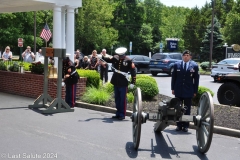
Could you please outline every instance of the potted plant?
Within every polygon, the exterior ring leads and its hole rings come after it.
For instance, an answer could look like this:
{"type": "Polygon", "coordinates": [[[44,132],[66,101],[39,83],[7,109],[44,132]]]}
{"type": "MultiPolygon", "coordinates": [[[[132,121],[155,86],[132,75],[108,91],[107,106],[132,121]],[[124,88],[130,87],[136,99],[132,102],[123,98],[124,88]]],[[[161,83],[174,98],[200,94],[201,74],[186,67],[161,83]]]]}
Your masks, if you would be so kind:
{"type": "Polygon", "coordinates": [[[40,62],[34,62],[29,66],[31,73],[39,74],[43,74],[44,72],[44,64],[43,64],[40,62]]]}

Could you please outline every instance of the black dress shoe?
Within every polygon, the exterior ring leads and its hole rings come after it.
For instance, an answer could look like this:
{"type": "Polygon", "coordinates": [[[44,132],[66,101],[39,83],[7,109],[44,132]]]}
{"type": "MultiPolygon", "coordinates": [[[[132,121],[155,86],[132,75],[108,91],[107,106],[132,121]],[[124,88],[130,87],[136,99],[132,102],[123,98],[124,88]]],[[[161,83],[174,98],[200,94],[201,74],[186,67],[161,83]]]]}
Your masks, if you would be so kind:
{"type": "Polygon", "coordinates": [[[117,119],[121,120],[125,119],[125,117],[120,117],[117,119]]]}
{"type": "Polygon", "coordinates": [[[183,128],[184,133],[185,132],[188,132],[188,128],[183,128]]]}
{"type": "Polygon", "coordinates": [[[181,128],[177,126],[175,130],[178,131],[183,130],[181,128]]]}
{"type": "Polygon", "coordinates": [[[118,116],[112,116],[112,118],[118,119],[120,117],[118,116]]]}

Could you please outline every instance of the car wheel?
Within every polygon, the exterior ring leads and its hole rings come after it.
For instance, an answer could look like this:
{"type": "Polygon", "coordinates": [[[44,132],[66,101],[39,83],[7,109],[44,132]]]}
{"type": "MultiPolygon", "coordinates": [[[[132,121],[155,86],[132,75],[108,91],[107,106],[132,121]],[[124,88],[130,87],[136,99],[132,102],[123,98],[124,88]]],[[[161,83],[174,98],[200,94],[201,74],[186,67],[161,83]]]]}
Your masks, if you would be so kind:
{"type": "Polygon", "coordinates": [[[217,78],[213,77],[213,81],[216,82],[217,82],[217,78]]]}
{"type": "Polygon", "coordinates": [[[217,94],[217,97],[220,104],[229,105],[233,105],[240,106],[240,101],[239,97],[240,93],[240,88],[238,84],[232,82],[228,82],[223,84],[219,87],[217,94]]]}
{"type": "Polygon", "coordinates": [[[136,74],[137,72],[138,74],[138,70],[139,71],[137,67],[135,67],[136,74]]]}
{"type": "Polygon", "coordinates": [[[157,76],[158,72],[151,71],[152,76],[157,76]]]}
{"type": "Polygon", "coordinates": [[[171,67],[170,72],[169,71],[168,75],[171,76],[173,71],[175,70],[173,69],[175,68],[171,67]]]}

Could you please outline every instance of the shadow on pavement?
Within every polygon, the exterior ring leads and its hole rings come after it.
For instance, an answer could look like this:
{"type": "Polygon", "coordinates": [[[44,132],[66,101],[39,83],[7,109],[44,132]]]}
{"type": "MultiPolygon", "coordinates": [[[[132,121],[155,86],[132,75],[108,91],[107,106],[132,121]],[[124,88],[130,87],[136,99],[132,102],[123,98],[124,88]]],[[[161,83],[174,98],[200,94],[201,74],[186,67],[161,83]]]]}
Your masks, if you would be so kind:
{"type": "Polygon", "coordinates": [[[133,142],[127,142],[125,148],[127,155],[131,158],[136,158],[138,155],[138,150],[135,150],[133,144],[133,142]]]}
{"type": "Polygon", "coordinates": [[[176,158],[181,158],[180,154],[183,154],[196,155],[202,160],[208,160],[208,159],[205,154],[200,153],[197,146],[193,145],[193,151],[188,152],[182,151],[178,151],[174,148],[176,148],[172,142],[168,135],[166,135],[167,137],[167,139],[165,139],[162,133],[163,132],[155,132],[156,146],[153,145],[153,139],[151,139],[151,149],[143,149],[139,148],[138,150],[135,150],[132,142],[127,142],[125,148],[127,155],[131,158],[137,158],[138,154],[138,152],[143,151],[147,151],[151,152],[150,156],[151,158],[155,158],[157,153],[158,154],[160,155],[162,159],[172,159],[171,155],[172,156],[176,156],[176,158]],[[167,141],[169,141],[169,144],[171,145],[168,145],[167,141]]]}
{"type": "Polygon", "coordinates": [[[110,118],[88,118],[90,119],[83,120],[79,120],[79,122],[85,122],[95,120],[102,120],[102,122],[107,123],[121,122],[129,122],[129,120],[123,119],[125,120],[121,120],[110,118]]]}

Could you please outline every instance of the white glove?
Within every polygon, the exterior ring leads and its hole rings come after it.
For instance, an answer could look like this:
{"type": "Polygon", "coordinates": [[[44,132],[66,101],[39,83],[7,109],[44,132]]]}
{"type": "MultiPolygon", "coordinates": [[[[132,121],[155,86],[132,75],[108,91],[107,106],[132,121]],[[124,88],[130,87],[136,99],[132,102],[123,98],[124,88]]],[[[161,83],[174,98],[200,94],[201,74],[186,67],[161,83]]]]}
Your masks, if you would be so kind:
{"type": "Polygon", "coordinates": [[[65,85],[64,79],[62,79],[62,87],[66,86],[65,85]]]}
{"type": "Polygon", "coordinates": [[[118,60],[119,60],[119,56],[118,55],[114,55],[113,57],[118,60]]]}
{"type": "Polygon", "coordinates": [[[135,85],[134,84],[130,84],[129,88],[132,89],[133,89],[135,85]]]}

